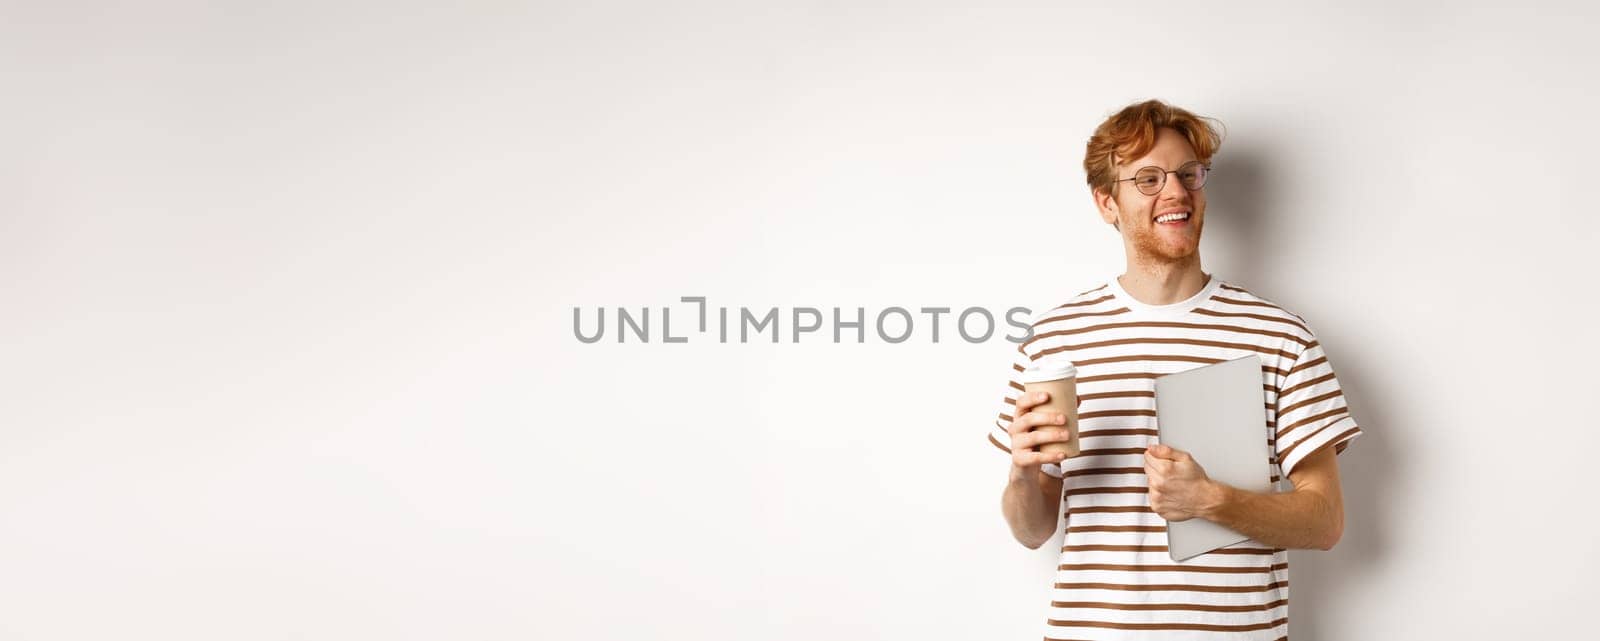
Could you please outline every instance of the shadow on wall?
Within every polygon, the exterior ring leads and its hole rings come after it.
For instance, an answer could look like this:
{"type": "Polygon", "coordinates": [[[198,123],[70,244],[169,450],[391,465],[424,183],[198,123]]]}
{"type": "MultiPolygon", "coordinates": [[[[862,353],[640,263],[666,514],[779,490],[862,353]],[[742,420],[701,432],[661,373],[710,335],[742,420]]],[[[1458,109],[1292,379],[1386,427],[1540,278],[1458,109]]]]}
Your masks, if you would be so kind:
{"type": "MultiPolygon", "coordinates": [[[[1273,294],[1291,292],[1290,284],[1278,282],[1276,265],[1282,265],[1283,247],[1293,245],[1283,239],[1293,233],[1274,212],[1291,211],[1277,192],[1284,177],[1272,175],[1272,153],[1262,149],[1230,147],[1227,152],[1216,157],[1212,165],[1213,174],[1205,188],[1207,204],[1201,254],[1207,269],[1270,300],[1277,300],[1273,294]]],[[[1293,310],[1293,305],[1287,301],[1277,301],[1293,310]]]]}
{"type": "Polygon", "coordinates": [[[1317,297],[1336,296],[1337,292],[1302,290],[1278,269],[1298,241],[1293,218],[1279,214],[1296,211],[1283,182],[1288,178],[1274,169],[1282,164],[1282,156],[1269,149],[1233,146],[1214,160],[1212,181],[1206,186],[1208,201],[1203,242],[1211,246],[1201,251],[1207,270],[1305,316],[1324,345],[1354,417],[1364,432],[1338,457],[1345,508],[1345,533],[1333,551],[1298,550],[1290,552],[1290,637],[1303,641],[1332,638],[1333,622],[1356,613],[1336,611],[1337,604],[1352,604],[1384,563],[1388,529],[1396,525],[1385,520],[1393,512],[1385,502],[1398,470],[1386,419],[1395,399],[1385,397],[1378,369],[1387,366],[1380,354],[1360,353],[1358,342],[1339,339],[1363,335],[1362,328],[1329,326],[1301,310],[1313,301],[1324,307],[1331,303],[1317,297]]]}

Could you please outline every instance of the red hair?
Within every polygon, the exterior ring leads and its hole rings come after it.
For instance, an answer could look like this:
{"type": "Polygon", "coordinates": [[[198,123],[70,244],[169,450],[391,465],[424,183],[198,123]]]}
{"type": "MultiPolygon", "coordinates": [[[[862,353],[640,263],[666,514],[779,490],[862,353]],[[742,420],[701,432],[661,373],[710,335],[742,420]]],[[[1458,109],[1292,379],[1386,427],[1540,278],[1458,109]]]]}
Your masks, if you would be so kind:
{"type": "Polygon", "coordinates": [[[1220,120],[1198,116],[1186,110],[1152,99],[1125,107],[1100,124],[1088,141],[1084,159],[1084,167],[1088,183],[1092,190],[1114,194],[1117,165],[1142,156],[1154,146],[1158,129],[1164,127],[1173,129],[1185,138],[1194,149],[1200,161],[1208,163],[1221,146],[1220,120]]]}

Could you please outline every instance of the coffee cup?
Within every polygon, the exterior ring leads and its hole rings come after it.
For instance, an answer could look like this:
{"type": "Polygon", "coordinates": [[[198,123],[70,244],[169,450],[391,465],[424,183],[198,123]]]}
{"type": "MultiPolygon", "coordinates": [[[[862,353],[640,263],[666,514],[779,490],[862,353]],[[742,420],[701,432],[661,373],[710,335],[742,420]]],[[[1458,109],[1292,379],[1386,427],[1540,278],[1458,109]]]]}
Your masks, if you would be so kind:
{"type": "Polygon", "coordinates": [[[1069,440],[1065,442],[1048,442],[1037,446],[1037,451],[1044,453],[1065,453],[1068,458],[1079,454],[1076,382],[1076,368],[1069,360],[1062,358],[1046,358],[1034,362],[1024,370],[1019,378],[1024,387],[1025,394],[1032,394],[1043,391],[1049,394],[1047,402],[1033,407],[1031,411],[1061,414],[1066,415],[1066,423],[1062,427],[1068,431],[1069,440]]]}

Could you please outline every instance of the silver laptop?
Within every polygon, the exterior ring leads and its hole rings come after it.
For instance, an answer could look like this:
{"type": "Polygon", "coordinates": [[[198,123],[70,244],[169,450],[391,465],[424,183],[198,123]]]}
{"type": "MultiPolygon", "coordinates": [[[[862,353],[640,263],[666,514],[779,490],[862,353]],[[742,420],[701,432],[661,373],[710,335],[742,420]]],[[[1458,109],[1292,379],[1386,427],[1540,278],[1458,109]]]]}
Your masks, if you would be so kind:
{"type": "MultiPolygon", "coordinates": [[[[1263,493],[1272,492],[1271,474],[1263,391],[1262,362],[1259,356],[1253,355],[1158,377],[1155,381],[1155,396],[1159,442],[1190,453],[1211,478],[1241,489],[1263,493]]],[[[1250,540],[1245,535],[1201,518],[1193,518],[1182,522],[1168,522],[1168,545],[1171,558],[1179,562],[1219,548],[1250,540]]]]}

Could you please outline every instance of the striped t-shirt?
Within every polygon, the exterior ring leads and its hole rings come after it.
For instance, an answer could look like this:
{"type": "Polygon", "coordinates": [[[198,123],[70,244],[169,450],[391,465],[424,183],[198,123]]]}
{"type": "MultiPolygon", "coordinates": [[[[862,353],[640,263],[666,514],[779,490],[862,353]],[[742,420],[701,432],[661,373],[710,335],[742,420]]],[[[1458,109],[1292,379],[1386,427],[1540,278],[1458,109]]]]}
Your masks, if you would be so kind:
{"type": "Polygon", "coordinates": [[[1033,337],[1018,347],[1003,405],[988,440],[1009,454],[1009,426],[1022,385],[1016,379],[1029,362],[1052,354],[1067,358],[1076,365],[1081,455],[1043,468],[1045,473],[1064,478],[1063,515],[1067,526],[1045,628],[1045,639],[1147,640],[1228,639],[1287,639],[1288,552],[1250,540],[1176,563],[1168,555],[1164,520],[1149,508],[1143,453],[1156,439],[1154,378],[1255,353],[1261,358],[1272,481],[1287,490],[1285,478],[1306,456],[1332,444],[1339,453],[1362,432],[1351,415],[1329,361],[1305,319],[1212,275],[1203,289],[1188,300],[1166,305],[1147,305],[1130,297],[1115,279],[1032,317],[1033,337]]]}

